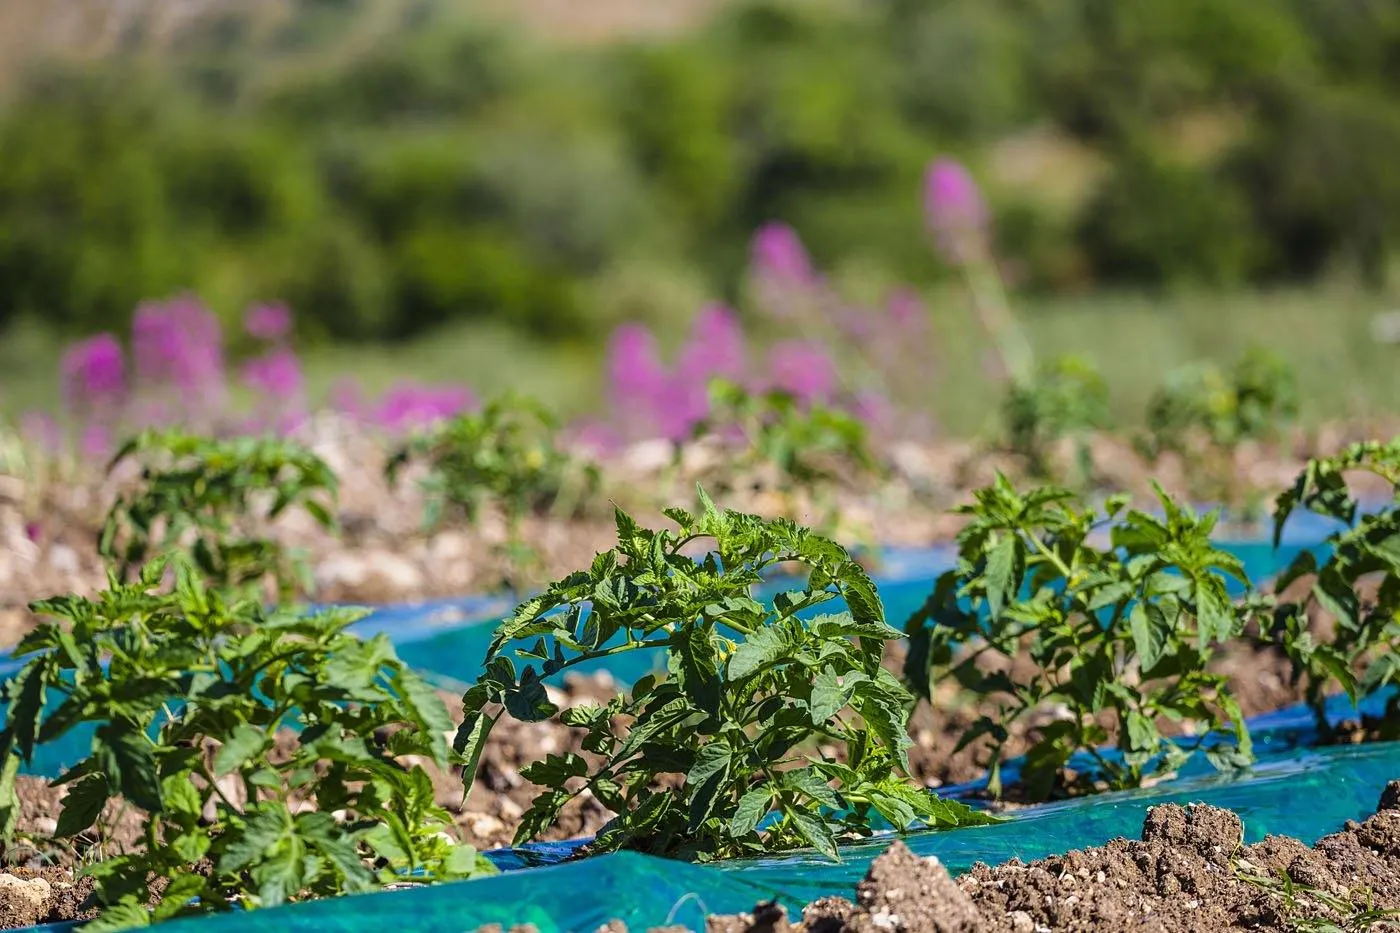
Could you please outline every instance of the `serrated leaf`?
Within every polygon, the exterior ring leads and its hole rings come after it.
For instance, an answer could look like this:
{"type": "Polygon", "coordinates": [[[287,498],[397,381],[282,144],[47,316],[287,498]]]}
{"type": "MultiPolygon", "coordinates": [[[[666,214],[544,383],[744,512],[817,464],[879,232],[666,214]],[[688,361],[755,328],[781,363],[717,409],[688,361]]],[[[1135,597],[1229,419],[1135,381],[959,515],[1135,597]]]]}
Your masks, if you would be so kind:
{"type": "Polygon", "coordinates": [[[728,675],[731,680],[739,680],[749,676],[761,668],[786,656],[790,648],[790,642],[784,629],[780,626],[773,625],[764,627],[748,636],[729,659],[728,668],[728,675]]]}
{"type": "Polygon", "coordinates": [[[1138,603],[1132,609],[1129,619],[1130,630],[1140,667],[1144,674],[1149,674],[1166,653],[1171,635],[1170,629],[1159,608],[1153,604],[1138,603]]]}
{"type": "Polygon", "coordinates": [[[796,808],[791,808],[784,811],[803,839],[819,852],[834,861],[840,861],[833,832],[824,819],[806,811],[796,808]]]}
{"type": "Polygon", "coordinates": [[[754,831],[769,811],[772,800],[772,792],[766,787],[756,787],[743,795],[734,814],[730,819],[729,828],[731,835],[738,837],[746,836],[754,831]]]}
{"type": "Polygon", "coordinates": [[[109,798],[106,780],[96,775],[86,777],[69,786],[68,793],[64,796],[55,834],[59,838],[71,837],[92,827],[100,816],[109,798]]]}
{"type": "Polygon", "coordinates": [[[265,732],[257,727],[246,723],[236,726],[215,754],[213,761],[213,768],[216,776],[222,777],[240,769],[251,760],[261,755],[271,743],[265,732]]]}
{"type": "Polygon", "coordinates": [[[686,782],[689,793],[689,813],[688,832],[695,833],[712,814],[727,783],[732,763],[733,751],[728,745],[718,741],[712,741],[701,747],[697,755],[695,764],[686,775],[686,782]]]}
{"type": "Polygon", "coordinates": [[[259,862],[276,845],[291,833],[291,817],[282,805],[270,803],[262,805],[245,819],[242,824],[226,841],[217,859],[218,871],[225,873],[237,872],[259,862]]]}

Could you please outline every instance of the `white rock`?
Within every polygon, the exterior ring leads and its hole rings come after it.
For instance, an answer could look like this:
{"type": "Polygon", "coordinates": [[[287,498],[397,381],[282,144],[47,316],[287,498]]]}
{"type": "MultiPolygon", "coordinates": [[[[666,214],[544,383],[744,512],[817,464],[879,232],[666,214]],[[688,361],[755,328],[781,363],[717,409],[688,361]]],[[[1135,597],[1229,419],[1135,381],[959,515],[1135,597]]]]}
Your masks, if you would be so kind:
{"type": "Polygon", "coordinates": [[[47,880],[40,878],[22,879],[8,873],[0,873],[0,887],[4,888],[10,896],[20,899],[30,904],[36,912],[44,910],[51,895],[51,886],[47,880]]]}

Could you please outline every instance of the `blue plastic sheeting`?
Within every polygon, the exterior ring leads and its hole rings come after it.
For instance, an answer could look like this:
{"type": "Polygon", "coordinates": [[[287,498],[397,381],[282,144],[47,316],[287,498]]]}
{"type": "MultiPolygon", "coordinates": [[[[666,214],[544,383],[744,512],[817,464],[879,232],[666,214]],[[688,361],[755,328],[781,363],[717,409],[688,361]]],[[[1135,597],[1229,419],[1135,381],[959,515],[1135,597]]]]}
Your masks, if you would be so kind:
{"type": "MultiPolygon", "coordinates": [[[[285,933],[320,932],[375,933],[390,924],[396,933],[465,933],[486,924],[532,923],[543,933],[592,933],[610,919],[621,919],[634,931],[670,923],[701,931],[705,914],[745,911],[761,900],[776,898],[794,910],[823,895],[850,896],[869,864],[894,838],[886,835],[842,849],[843,862],[832,863],[811,852],[701,866],[624,853],[435,887],[324,900],[251,913],[237,913],[173,922],[162,928],[171,931],[285,933]]],[[[1147,808],[1160,804],[1201,802],[1232,809],[1243,817],[1247,841],[1257,841],[1270,833],[1291,835],[1310,844],[1352,819],[1361,820],[1373,813],[1384,785],[1400,774],[1400,742],[1296,751],[1263,761],[1244,775],[1187,778],[1146,790],[1103,795],[1027,808],[1000,825],[907,835],[904,839],[917,854],[938,856],[955,874],[980,861],[994,864],[1016,857],[1026,860],[1106,842],[1116,836],[1138,837],[1147,808]]]]}
{"type": "MultiPolygon", "coordinates": [[[[1243,818],[1248,842],[1258,841],[1268,834],[1289,835],[1310,844],[1342,827],[1346,820],[1370,817],[1387,782],[1400,776],[1400,742],[1299,751],[1260,762],[1243,777],[1212,775],[1179,780],[1151,789],[1101,795],[1023,809],[1005,824],[941,832],[911,834],[904,839],[918,855],[939,857],[955,875],[979,861],[994,865],[1015,858],[1030,860],[1106,842],[1118,836],[1138,838],[1147,809],[1158,804],[1203,802],[1233,810],[1243,818]]],[[[785,892],[788,904],[801,904],[824,895],[850,893],[870,862],[890,841],[879,839],[842,849],[843,862],[836,866],[811,853],[723,863],[719,870],[785,892]]]]}

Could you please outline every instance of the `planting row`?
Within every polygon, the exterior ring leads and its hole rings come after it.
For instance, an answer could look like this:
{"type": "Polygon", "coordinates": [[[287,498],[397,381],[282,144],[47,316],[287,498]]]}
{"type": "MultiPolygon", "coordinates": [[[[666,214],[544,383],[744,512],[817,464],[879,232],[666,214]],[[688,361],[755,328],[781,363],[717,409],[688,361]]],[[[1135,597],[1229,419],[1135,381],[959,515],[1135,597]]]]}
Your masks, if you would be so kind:
{"type": "MultiPolygon", "coordinates": [[[[32,608],[46,618],[14,652],[24,665],[5,682],[6,718],[0,737],[0,827],[12,840],[23,808],[18,771],[43,745],[89,729],[92,751],[54,781],[67,789],[53,836],[78,854],[101,914],[94,929],[119,929],[172,916],[476,875],[492,870],[471,846],[457,843],[428,771],[459,767],[469,789],[493,732],[505,722],[557,722],[580,740],[520,770],[541,791],[517,824],[519,843],[543,836],[572,799],[590,798],[612,813],[588,851],[630,849],[699,860],[808,846],[836,858],[841,844],[887,826],[955,828],[995,819],[911,781],[911,713],[951,691],[987,714],[966,723],[958,743],[984,749],[990,793],[1032,799],[1142,784],[1171,772],[1197,751],[1226,771],[1253,759],[1240,703],[1214,662],[1235,651],[1280,656],[1331,737],[1322,701],[1338,689],[1354,696],[1387,688],[1397,675],[1400,513],[1359,514],[1345,477],[1357,470],[1400,485],[1400,445],[1364,444],[1311,464],[1275,504],[1279,529],[1300,508],[1341,520],[1326,557],[1300,556],[1271,595],[1251,586],[1237,560],[1210,542],[1216,515],[1199,516],[1162,493],[1159,515],[1131,509],[1123,497],[1092,505],[1058,487],[1019,491],[1003,478],[977,493],[958,541],[959,559],[903,629],[890,626],[872,579],[840,544],[789,521],[719,510],[702,491],[699,510],[667,509],[671,528],[649,529],[618,509],[615,546],[520,606],[499,626],[457,726],[435,691],[398,661],[386,637],[363,641],[345,633],[356,611],[265,607],[270,586],[293,593],[299,561],[257,530],[253,512],[299,510],[330,524],[335,475],[313,455],[286,441],[220,441],[177,435],[143,435],[119,453],[142,461],[141,476],[111,509],[99,543],[111,574],[102,592],[46,599],[32,608]],[[547,683],[580,664],[644,649],[661,653],[665,664],[600,704],[558,705],[547,683]],[[136,813],[140,841],[119,854],[105,850],[111,823],[136,813]],[[1027,756],[1010,784],[1002,776],[1013,733],[1027,756]],[[887,648],[908,637],[902,666],[887,648]]],[[[1393,699],[1369,733],[1388,737],[1400,721],[1393,699]]]]}

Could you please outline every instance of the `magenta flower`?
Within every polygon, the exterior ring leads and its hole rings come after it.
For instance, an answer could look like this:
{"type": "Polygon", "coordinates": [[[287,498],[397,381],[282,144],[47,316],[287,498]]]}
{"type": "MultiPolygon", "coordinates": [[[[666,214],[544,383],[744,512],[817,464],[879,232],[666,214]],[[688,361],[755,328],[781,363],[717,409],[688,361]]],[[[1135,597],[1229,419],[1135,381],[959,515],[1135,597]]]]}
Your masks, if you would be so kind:
{"type": "Polygon", "coordinates": [[[223,352],[222,329],[218,318],[192,298],[180,297],[165,303],[145,303],[136,310],[132,326],[132,346],[137,380],[143,384],[176,389],[186,413],[196,413],[216,409],[223,399],[226,378],[223,352]]]}
{"type": "Polygon", "coordinates": [[[292,325],[291,313],[285,306],[278,304],[263,304],[250,307],[244,314],[244,328],[249,335],[257,339],[270,342],[280,341],[289,335],[292,325]]]}
{"type": "Polygon", "coordinates": [[[930,165],[925,176],[924,201],[926,221],[938,247],[948,262],[954,265],[961,265],[973,260],[985,252],[988,223],[988,212],[977,184],[965,167],[952,159],[939,158],[930,165]]]}
{"type": "Polygon", "coordinates": [[[801,340],[789,340],[774,345],[768,353],[769,386],[788,392],[803,402],[828,401],[835,396],[838,384],[838,376],[834,362],[825,348],[813,342],[801,340]]]}
{"type": "Polygon", "coordinates": [[[414,383],[400,383],[386,392],[375,409],[374,418],[381,427],[391,433],[402,433],[427,426],[453,417],[475,406],[476,400],[470,389],[462,386],[426,386],[414,383]]]}
{"type": "Polygon", "coordinates": [[[300,361],[295,352],[289,349],[278,349],[246,362],[242,371],[243,382],[249,387],[264,394],[286,399],[300,396],[305,385],[300,361]]]}
{"type": "Polygon", "coordinates": [[[65,406],[71,412],[90,412],[101,409],[109,411],[124,401],[126,390],[125,357],[117,338],[108,332],[72,344],[64,353],[61,362],[62,393],[65,406]]]}
{"type": "Polygon", "coordinates": [[[734,381],[742,380],[747,364],[747,351],[743,329],[734,311],[724,305],[712,304],[702,309],[693,321],[688,342],[682,349],[677,367],[679,374],[688,379],[706,382],[713,377],[722,377],[734,381]]]}
{"type": "Polygon", "coordinates": [[[770,222],[759,229],[753,239],[751,250],[751,262],[755,273],[762,277],[793,285],[808,285],[814,282],[816,277],[811,260],[799,236],[793,228],[783,223],[770,222]]]}
{"type": "Polygon", "coordinates": [[[615,403],[627,408],[638,401],[654,397],[661,389],[668,377],[654,336],[646,326],[636,324],[625,324],[614,330],[607,353],[609,388],[615,403]]]}

